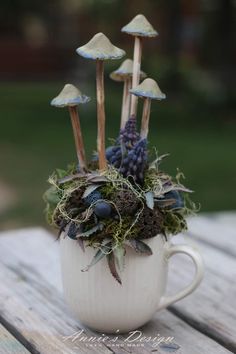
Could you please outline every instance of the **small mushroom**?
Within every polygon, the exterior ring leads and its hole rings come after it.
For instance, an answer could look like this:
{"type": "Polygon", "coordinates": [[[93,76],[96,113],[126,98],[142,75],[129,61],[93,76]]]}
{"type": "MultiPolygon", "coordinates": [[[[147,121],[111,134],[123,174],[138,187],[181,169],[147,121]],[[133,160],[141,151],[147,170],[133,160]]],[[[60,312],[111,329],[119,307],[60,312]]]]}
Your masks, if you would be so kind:
{"type": "Polygon", "coordinates": [[[89,59],[96,60],[96,78],[97,100],[97,117],[98,123],[97,146],[99,162],[99,169],[102,170],[106,169],[107,165],[105,153],[105,108],[104,104],[105,100],[104,93],[104,60],[113,59],[118,59],[122,58],[126,54],[123,50],[118,48],[114,46],[106,36],[102,33],[97,33],[88,43],[81,47],[76,50],[77,53],[85,58],[89,59]]]}
{"type": "Polygon", "coordinates": [[[78,112],[77,107],[80,104],[84,104],[90,101],[90,98],[82,94],[75,86],[70,84],[66,84],[62,90],[57,97],[56,97],[51,101],[51,105],[57,107],[63,108],[64,107],[68,107],[71,119],[73,130],[76,148],[77,155],[79,163],[79,167],[83,172],[86,171],[87,166],[86,163],[85,152],[83,140],[78,112]]]}
{"type": "MultiPolygon", "coordinates": [[[[135,38],[134,49],[134,53],[133,62],[134,60],[133,70],[132,89],[136,87],[139,83],[140,79],[140,69],[141,65],[142,47],[142,37],[155,37],[159,34],[157,32],[148,21],[144,15],[140,14],[133,18],[133,20],[129,23],[123,27],[121,31],[134,36],[135,38]]],[[[131,102],[131,114],[136,116],[137,110],[138,98],[132,95],[131,102]]]]}
{"type": "Polygon", "coordinates": [[[152,99],[157,100],[161,100],[166,98],[166,94],[162,93],[157,83],[153,79],[147,78],[139,85],[135,88],[131,88],[130,92],[137,97],[140,97],[144,98],[143,111],[140,135],[142,139],[147,138],[149,126],[150,111],[151,105],[151,101],[152,99]]]}
{"type": "MultiPolygon", "coordinates": [[[[130,100],[131,96],[129,90],[131,89],[133,72],[133,61],[130,59],[126,59],[120,66],[117,70],[113,71],[110,75],[110,78],[115,81],[124,82],[123,95],[122,107],[121,118],[121,124],[120,128],[123,129],[129,117],[130,111],[130,100]]],[[[146,75],[142,70],[140,73],[140,76],[143,80],[146,76],[146,75]]]]}

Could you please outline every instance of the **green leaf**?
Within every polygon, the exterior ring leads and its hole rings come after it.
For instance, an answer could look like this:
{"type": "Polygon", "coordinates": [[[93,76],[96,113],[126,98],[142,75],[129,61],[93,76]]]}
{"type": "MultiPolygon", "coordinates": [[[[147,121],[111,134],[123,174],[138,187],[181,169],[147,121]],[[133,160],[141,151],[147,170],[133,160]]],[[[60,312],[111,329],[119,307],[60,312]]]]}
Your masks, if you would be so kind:
{"type": "Polygon", "coordinates": [[[54,186],[51,187],[45,192],[43,197],[45,201],[49,203],[50,204],[56,205],[60,202],[60,198],[58,189],[54,186]]]}
{"type": "Polygon", "coordinates": [[[146,203],[148,207],[149,208],[153,210],[154,206],[154,193],[150,191],[146,193],[145,192],[146,203]]]}
{"type": "Polygon", "coordinates": [[[117,281],[120,284],[122,284],[121,279],[118,273],[116,268],[116,264],[114,254],[112,251],[111,253],[107,255],[107,259],[109,268],[112,275],[117,281]]]}
{"type": "Polygon", "coordinates": [[[59,179],[60,179],[68,175],[68,171],[61,169],[56,169],[56,172],[59,179]]]}
{"type": "Polygon", "coordinates": [[[96,225],[90,229],[84,232],[82,232],[76,235],[78,236],[76,236],[77,238],[82,237],[88,237],[99,230],[102,230],[103,226],[103,225],[104,224],[100,223],[96,225]]]}
{"type": "Polygon", "coordinates": [[[151,249],[147,244],[140,240],[135,239],[131,239],[130,241],[129,239],[129,244],[136,252],[141,254],[152,255],[153,253],[151,249]]]}
{"type": "Polygon", "coordinates": [[[118,270],[121,272],[124,270],[125,258],[125,252],[126,254],[125,248],[121,245],[117,245],[113,250],[115,261],[117,265],[118,270]]]}
{"type": "Polygon", "coordinates": [[[101,260],[110,252],[112,248],[112,244],[109,239],[109,241],[106,242],[108,243],[102,243],[104,244],[100,246],[102,247],[97,251],[92,259],[91,263],[86,267],[83,270],[82,268],[82,272],[88,271],[89,269],[101,260]]]}

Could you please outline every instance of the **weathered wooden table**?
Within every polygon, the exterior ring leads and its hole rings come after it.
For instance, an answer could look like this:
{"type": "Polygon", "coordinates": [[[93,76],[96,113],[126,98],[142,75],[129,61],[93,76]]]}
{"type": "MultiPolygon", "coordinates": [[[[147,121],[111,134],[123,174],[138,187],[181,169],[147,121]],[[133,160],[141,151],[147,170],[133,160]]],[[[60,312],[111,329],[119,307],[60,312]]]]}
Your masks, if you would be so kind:
{"type": "MultiPolygon", "coordinates": [[[[187,242],[200,249],[205,261],[205,277],[199,288],[191,295],[170,308],[157,314],[150,323],[142,328],[131,340],[128,335],[121,335],[116,338],[110,336],[106,338],[85,329],[73,318],[63,301],[60,273],[59,253],[58,243],[51,237],[50,233],[40,228],[36,228],[5,232],[0,235],[0,354],[31,353],[55,354],[86,353],[149,353],[208,354],[236,352],[236,214],[230,213],[202,215],[189,220],[190,230],[188,235],[175,237],[175,242],[187,242]],[[161,338],[166,341],[161,343],[161,338]]],[[[175,256],[171,262],[169,277],[169,292],[174,292],[188,283],[192,277],[193,266],[185,256],[175,256]]]]}

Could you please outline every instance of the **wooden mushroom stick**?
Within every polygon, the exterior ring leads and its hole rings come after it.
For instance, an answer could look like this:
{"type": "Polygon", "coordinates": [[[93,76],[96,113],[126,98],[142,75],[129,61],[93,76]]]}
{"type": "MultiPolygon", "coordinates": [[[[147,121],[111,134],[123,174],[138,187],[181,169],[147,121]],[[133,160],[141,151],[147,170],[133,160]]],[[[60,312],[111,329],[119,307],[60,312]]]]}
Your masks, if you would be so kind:
{"type": "Polygon", "coordinates": [[[64,107],[68,107],[71,119],[76,149],[77,156],[81,172],[86,172],[87,168],[84,145],[83,140],[79,117],[77,107],[80,104],[84,104],[90,101],[90,98],[82,94],[75,86],[70,84],[66,84],[62,90],[57,97],[56,97],[51,101],[51,105],[57,107],[63,108],[64,107]]]}
{"type": "MultiPolygon", "coordinates": [[[[131,96],[130,92],[129,92],[132,86],[133,66],[133,60],[129,59],[126,59],[120,66],[119,68],[114,71],[110,74],[110,78],[115,81],[122,82],[124,83],[123,92],[122,108],[121,113],[121,121],[120,128],[123,129],[130,115],[130,106],[131,96]]],[[[143,71],[140,71],[140,76],[145,79],[146,75],[143,71]]]]}
{"type": "Polygon", "coordinates": [[[86,161],[85,152],[82,134],[79,116],[78,114],[77,107],[75,106],[69,106],[69,111],[73,130],[77,156],[79,162],[79,166],[81,170],[81,171],[85,172],[87,169],[87,165],[86,161]]]}
{"type": "Polygon", "coordinates": [[[122,58],[125,54],[125,52],[119,48],[115,47],[106,36],[102,33],[97,33],[88,43],[81,47],[77,48],[76,52],[80,55],[87,59],[96,60],[96,79],[97,101],[97,116],[98,126],[97,141],[97,145],[99,164],[99,170],[101,171],[107,168],[107,165],[105,151],[105,108],[104,85],[104,60],[114,59],[118,59],[122,58]]]}
{"type": "Polygon", "coordinates": [[[99,162],[99,170],[103,170],[107,168],[107,164],[105,152],[105,105],[104,84],[104,62],[101,60],[97,60],[96,65],[96,79],[97,101],[97,118],[98,122],[97,133],[97,146],[99,162]]]}
{"type": "Polygon", "coordinates": [[[161,100],[166,98],[166,94],[162,93],[157,83],[153,79],[147,78],[139,85],[135,88],[131,88],[130,92],[138,98],[138,97],[142,97],[144,99],[143,110],[142,120],[141,124],[141,128],[140,135],[142,139],[147,138],[149,129],[150,110],[151,108],[151,100],[161,100]]]}
{"type": "MultiPolygon", "coordinates": [[[[142,54],[142,38],[140,37],[135,37],[134,49],[133,68],[132,88],[138,86],[140,79],[141,60],[142,54]]],[[[138,99],[139,98],[134,95],[132,95],[131,101],[130,116],[135,115],[136,117],[137,111],[138,99]]]]}
{"type": "MultiPolygon", "coordinates": [[[[145,98],[144,100],[143,109],[142,120],[141,124],[141,128],[140,135],[142,139],[147,138],[149,129],[150,109],[151,111],[151,99],[149,98],[145,98]]],[[[136,97],[138,98],[137,95],[136,97]]]]}
{"type": "Polygon", "coordinates": [[[132,86],[132,79],[133,78],[129,77],[124,80],[123,96],[122,105],[121,120],[120,129],[123,129],[129,117],[130,113],[130,107],[131,97],[130,92],[129,92],[132,86]]]}
{"type": "MultiPolygon", "coordinates": [[[[132,90],[139,84],[140,78],[140,72],[142,52],[142,37],[155,37],[159,34],[157,32],[148,21],[144,15],[140,14],[132,18],[131,22],[122,28],[122,32],[135,36],[134,46],[133,67],[133,71],[132,90]]],[[[137,115],[137,110],[138,100],[136,96],[132,96],[131,100],[131,104],[130,115],[137,115]]]]}

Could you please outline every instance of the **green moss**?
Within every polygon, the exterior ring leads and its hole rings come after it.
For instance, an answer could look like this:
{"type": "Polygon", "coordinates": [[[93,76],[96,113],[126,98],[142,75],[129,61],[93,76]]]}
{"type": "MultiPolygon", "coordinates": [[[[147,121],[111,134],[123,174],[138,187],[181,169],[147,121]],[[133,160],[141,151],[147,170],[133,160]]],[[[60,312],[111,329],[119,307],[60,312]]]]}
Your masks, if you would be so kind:
{"type": "Polygon", "coordinates": [[[177,211],[173,211],[167,210],[164,212],[163,227],[163,233],[166,235],[175,235],[183,231],[187,230],[187,224],[184,215],[181,213],[177,211]]]}

